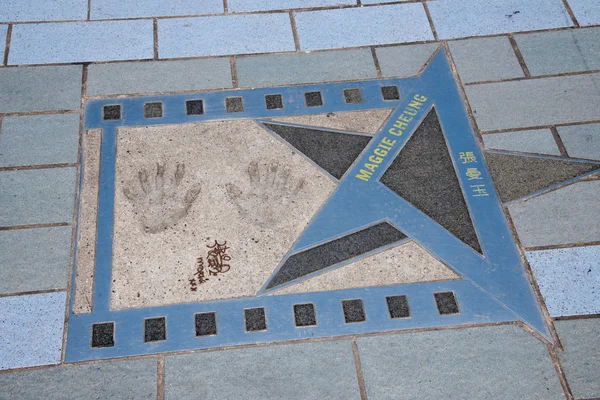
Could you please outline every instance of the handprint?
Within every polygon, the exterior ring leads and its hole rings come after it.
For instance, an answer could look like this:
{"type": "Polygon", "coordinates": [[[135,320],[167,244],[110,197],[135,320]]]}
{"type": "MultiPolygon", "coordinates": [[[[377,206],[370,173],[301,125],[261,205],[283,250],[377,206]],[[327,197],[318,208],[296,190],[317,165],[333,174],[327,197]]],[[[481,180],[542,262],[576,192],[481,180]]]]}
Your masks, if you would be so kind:
{"type": "Polygon", "coordinates": [[[246,174],[250,184],[250,190],[244,193],[237,185],[230,183],[226,185],[227,194],[234,203],[242,216],[250,219],[259,226],[273,226],[288,212],[289,204],[292,203],[305,184],[304,178],[295,179],[290,168],[286,166],[280,166],[276,160],[261,163],[254,161],[249,164],[246,174]]]}
{"type": "Polygon", "coordinates": [[[137,175],[137,179],[133,179],[128,186],[123,189],[124,194],[135,206],[143,227],[147,233],[157,233],[173,226],[187,215],[190,208],[199,195],[201,188],[199,184],[195,184],[188,190],[184,192],[181,186],[182,181],[185,175],[185,164],[177,164],[175,171],[171,176],[165,179],[165,165],[157,162],[155,173],[151,169],[151,174],[145,169],[141,169],[137,175]]]}

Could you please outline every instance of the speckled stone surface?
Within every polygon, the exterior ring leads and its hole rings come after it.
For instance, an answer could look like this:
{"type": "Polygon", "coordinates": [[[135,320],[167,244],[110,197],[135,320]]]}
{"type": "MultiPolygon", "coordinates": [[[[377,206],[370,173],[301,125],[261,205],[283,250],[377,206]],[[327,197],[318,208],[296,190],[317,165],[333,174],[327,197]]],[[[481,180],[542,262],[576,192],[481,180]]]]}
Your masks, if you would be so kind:
{"type": "Polygon", "coordinates": [[[375,134],[380,129],[387,119],[391,111],[390,109],[375,109],[377,110],[355,111],[321,114],[307,115],[273,118],[272,121],[284,122],[301,125],[312,126],[362,133],[375,134]]]}
{"type": "Polygon", "coordinates": [[[482,137],[485,147],[490,149],[507,150],[530,153],[536,153],[554,155],[560,155],[560,152],[552,133],[549,129],[538,129],[534,130],[519,131],[482,135],[482,137]]]}
{"type": "MultiPolygon", "coordinates": [[[[50,293],[16,296],[0,297],[0,369],[9,369],[51,364],[56,364],[60,362],[62,345],[66,296],[65,292],[50,293]]],[[[4,383],[2,393],[6,393],[4,383]]],[[[6,376],[0,374],[0,379],[6,376]]]]}
{"type": "Polygon", "coordinates": [[[569,155],[573,157],[600,160],[600,124],[586,124],[584,125],[566,126],[558,127],[557,129],[562,140],[569,155]]]}
{"type": "Polygon", "coordinates": [[[573,184],[565,187],[530,199],[524,202],[515,203],[508,206],[520,240],[523,246],[527,247],[592,242],[600,240],[600,226],[598,218],[600,214],[600,199],[598,195],[600,191],[600,181],[587,181],[573,184]]]}
{"type": "Polygon", "coordinates": [[[433,400],[446,399],[477,400],[503,400],[508,399],[553,400],[564,399],[562,388],[551,359],[543,343],[516,326],[503,326],[433,331],[357,338],[357,341],[368,398],[376,400],[407,399],[433,400]]]}
{"type": "Polygon", "coordinates": [[[591,314],[600,313],[600,246],[588,246],[568,248],[533,251],[526,252],[526,256],[533,271],[538,285],[543,296],[550,315],[554,317],[591,314]]]}

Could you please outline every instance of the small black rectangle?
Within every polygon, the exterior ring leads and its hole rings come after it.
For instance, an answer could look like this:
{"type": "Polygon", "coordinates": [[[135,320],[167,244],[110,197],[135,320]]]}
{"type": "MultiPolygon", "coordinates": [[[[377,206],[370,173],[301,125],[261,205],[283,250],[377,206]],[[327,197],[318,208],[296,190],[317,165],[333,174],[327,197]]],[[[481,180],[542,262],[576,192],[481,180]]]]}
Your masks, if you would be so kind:
{"type": "Polygon", "coordinates": [[[395,84],[391,86],[382,86],[381,89],[382,96],[384,100],[388,101],[395,100],[399,100],[400,98],[398,88],[395,84]]]}
{"type": "Polygon", "coordinates": [[[357,88],[354,88],[350,89],[345,89],[343,90],[345,102],[348,104],[359,104],[363,102],[362,96],[361,89],[357,88]]]}
{"type": "Polygon", "coordinates": [[[202,313],[195,314],[195,332],[196,336],[208,336],[217,334],[217,328],[216,313],[212,312],[202,313]]]}
{"type": "Polygon", "coordinates": [[[353,323],[364,322],[366,319],[363,303],[362,299],[354,299],[352,300],[346,300],[342,301],[342,304],[345,322],[348,323],[353,323]]]}
{"type": "Polygon", "coordinates": [[[145,103],[144,106],[144,117],[147,118],[161,118],[163,115],[163,104],[160,102],[151,102],[149,103],[145,103]]]}
{"type": "Polygon", "coordinates": [[[410,317],[410,310],[407,298],[407,296],[403,295],[399,295],[397,296],[392,296],[386,297],[386,300],[390,316],[392,319],[401,318],[406,318],[410,317]]]}
{"type": "Polygon", "coordinates": [[[186,115],[201,115],[204,113],[203,100],[189,100],[185,102],[186,106],[186,115]]]}
{"type": "Polygon", "coordinates": [[[309,92],[305,93],[305,101],[307,106],[310,107],[315,107],[322,106],[323,102],[321,92],[317,91],[315,92],[309,92]]]}
{"type": "Polygon", "coordinates": [[[460,312],[457,301],[453,292],[441,292],[439,293],[434,293],[436,303],[438,310],[441,315],[456,314],[460,312]]]}
{"type": "Polygon", "coordinates": [[[112,120],[120,120],[121,118],[121,105],[107,105],[103,106],[103,120],[107,121],[112,120]]]}
{"type": "Polygon", "coordinates": [[[310,303],[304,304],[298,304],[293,306],[294,310],[295,322],[296,327],[313,326],[317,325],[314,305],[310,303]]]}
{"type": "Polygon", "coordinates": [[[265,98],[266,107],[268,110],[277,109],[283,109],[283,98],[281,94],[273,94],[271,95],[266,95],[265,98]]]}
{"type": "Polygon", "coordinates": [[[263,331],[267,330],[266,318],[265,309],[263,308],[254,308],[250,309],[245,309],[245,327],[246,331],[263,331]]]}
{"type": "Polygon", "coordinates": [[[92,325],[92,341],[91,346],[94,348],[106,347],[110,347],[114,346],[114,322],[108,322],[104,323],[97,323],[92,325]]]}
{"type": "Polygon", "coordinates": [[[165,317],[157,317],[157,318],[144,319],[144,342],[149,342],[166,340],[166,321],[165,317]]]}
{"type": "Polygon", "coordinates": [[[243,101],[242,97],[230,97],[225,99],[226,101],[226,109],[227,113],[243,112],[244,110],[243,101]]]}

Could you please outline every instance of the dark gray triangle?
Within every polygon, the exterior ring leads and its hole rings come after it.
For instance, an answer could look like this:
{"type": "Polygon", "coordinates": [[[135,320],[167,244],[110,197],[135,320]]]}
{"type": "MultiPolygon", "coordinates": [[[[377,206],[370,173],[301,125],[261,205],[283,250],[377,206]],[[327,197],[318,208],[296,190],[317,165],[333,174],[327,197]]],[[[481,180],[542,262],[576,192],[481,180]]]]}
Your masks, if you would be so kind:
{"type": "Polygon", "coordinates": [[[267,289],[271,289],[296,279],[329,267],[406,238],[404,234],[388,223],[381,223],[376,225],[295,254],[289,257],[268,283],[267,289]]]}
{"type": "Polygon", "coordinates": [[[444,137],[436,112],[432,109],[381,178],[380,182],[409,202],[458,238],[481,254],[481,247],[468,210],[444,137]]]}
{"type": "Polygon", "coordinates": [[[266,127],[275,133],[338,180],[340,179],[371,140],[370,136],[327,131],[294,126],[264,123],[266,127]]]}
{"type": "Polygon", "coordinates": [[[485,159],[496,189],[502,202],[508,202],[573,178],[600,168],[599,164],[561,160],[520,155],[507,154],[492,152],[485,152],[485,159]]]}

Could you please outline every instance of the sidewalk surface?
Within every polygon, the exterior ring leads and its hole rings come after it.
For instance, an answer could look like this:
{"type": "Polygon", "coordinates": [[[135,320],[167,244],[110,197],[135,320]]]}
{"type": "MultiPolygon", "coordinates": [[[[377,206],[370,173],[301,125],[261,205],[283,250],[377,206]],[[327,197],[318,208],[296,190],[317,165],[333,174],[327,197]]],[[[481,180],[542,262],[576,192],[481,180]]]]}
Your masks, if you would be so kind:
{"type": "Polygon", "coordinates": [[[600,2],[596,0],[137,0],[0,0],[0,91],[0,399],[541,399],[600,399],[600,2]]]}

